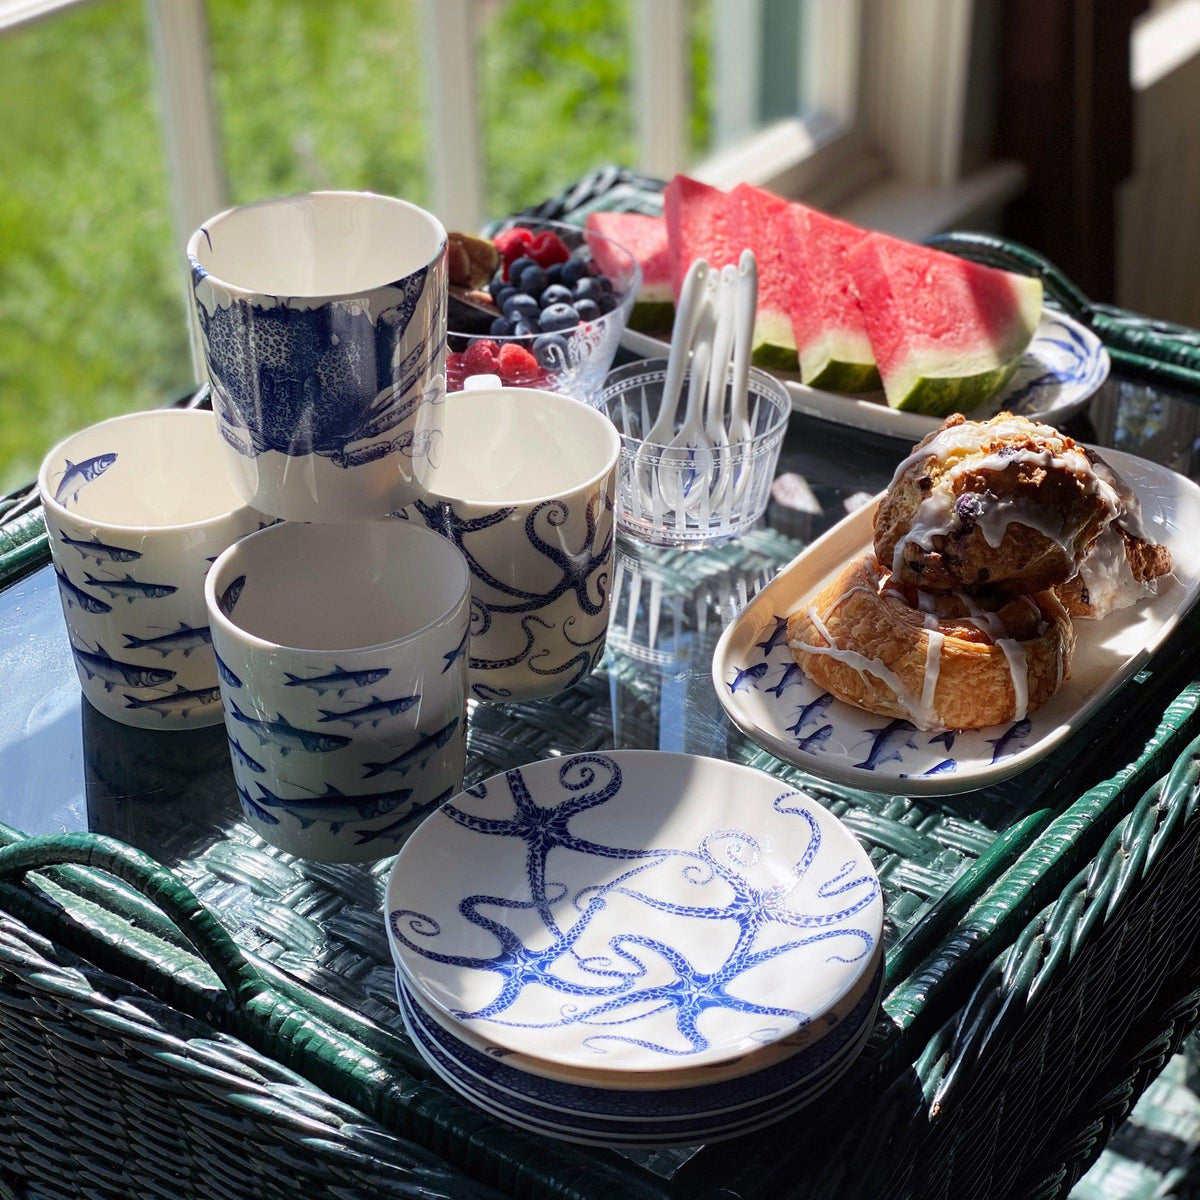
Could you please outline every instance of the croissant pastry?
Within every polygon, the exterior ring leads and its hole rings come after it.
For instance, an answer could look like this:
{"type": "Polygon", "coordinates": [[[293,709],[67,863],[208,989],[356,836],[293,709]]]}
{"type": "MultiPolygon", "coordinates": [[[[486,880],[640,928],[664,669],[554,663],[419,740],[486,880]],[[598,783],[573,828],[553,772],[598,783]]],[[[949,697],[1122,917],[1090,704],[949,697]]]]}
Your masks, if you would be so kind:
{"type": "Polygon", "coordinates": [[[1069,676],[1074,639],[1070,618],[1052,590],[1012,597],[995,591],[973,594],[923,592],[899,581],[871,555],[853,560],[804,608],[790,616],[787,642],[797,663],[816,684],[842,700],[873,713],[910,720],[918,729],[976,729],[1019,719],[1046,702],[1069,676]]]}
{"type": "Polygon", "coordinates": [[[876,514],[874,544],[877,557],[900,581],[931,591],[956,591],[996,585],[1013,594],[1038,592],[1073,579],[1095,540],[1120,510],[1119,498],[1110,480],[1112,471],[1097,470],[1090,456],[1068,436],[1023,417],[1002,413],[988,422],[970,422],[956,414],[923,440],[899,466],[876,514]]]}

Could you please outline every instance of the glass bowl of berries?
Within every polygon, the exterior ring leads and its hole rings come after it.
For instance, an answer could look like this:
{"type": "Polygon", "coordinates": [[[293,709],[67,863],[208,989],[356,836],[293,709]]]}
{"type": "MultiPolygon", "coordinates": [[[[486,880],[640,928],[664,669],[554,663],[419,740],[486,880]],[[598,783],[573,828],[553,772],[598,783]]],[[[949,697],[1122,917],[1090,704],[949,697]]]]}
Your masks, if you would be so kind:
{"type": "Polygon", "coordinates": [[[448,391],[461,390],[466,379],[474,375],[498,375],[505,386],[550,389],[589,403],[598,392],[613,361],[640,284],[641,270],[632,253],[611,239],[573,225],[549,221],[523,220],[511,224],[489,240],[450,233],[450,287],[446,371],[448,391]]]}

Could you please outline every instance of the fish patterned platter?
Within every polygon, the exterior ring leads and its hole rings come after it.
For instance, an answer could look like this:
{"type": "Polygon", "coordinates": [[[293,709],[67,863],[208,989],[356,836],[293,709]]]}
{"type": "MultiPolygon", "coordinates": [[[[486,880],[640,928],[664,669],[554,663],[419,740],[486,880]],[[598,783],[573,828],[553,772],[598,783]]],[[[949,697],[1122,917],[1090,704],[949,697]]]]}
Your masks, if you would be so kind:
{"type": "Polygon", "coordinates": [[[719,760],[653,751],[616,751],[546,760],[506,772],[466,790],[425,820],[400,853],[389,879],[386,900],[389,939],[396,964],[423,1004],[502,1048],[566,1066],[635,1072],[693,1068],[758,1051],[821,1019],[876,968],[883,919],[880,886],[870,861],[848,830],[817,802],[764,773],[719,760]]]}
{"type": "MultiPolygon", "coordinates": [[[[1049,308],[1044,309],[1040,324],[1013,377],[995,397],[970,412],[971,419],[986,419],[1004,409],[1056,426],[1081,409],[1107,379],[1111,365],[1108,353],[1098,337],[1075,319],[1049,308]]],[[[798,376],[783,372],[774,372],[786,386],[794,410],[837,423],[916,441],[938,427],[942,419],[889,408],[882,392],[852,395],[816,389],[800,382],[798,376]]],[[[660,356],[665,352],[663,339],[627,329],[622,344],[643,356],[660,356]]]]}
{"type": "Polygon", "coordinates": [[[934,732],[919,731],[908,721],[877,716],[838,701],[807,679],[787,647],[786,620],[850,560],[871,550],[877,499],[850,515],[806,549],[751,601],[722,635],[714,653],[712,679],[723,707],[733,722],[754,741],[779,758],[817,776],[873,791],[909,795],[934,795],[970,792],[1009,778],[1042,759],[1071,734],[1159,648],[1200,595],[1200,487],[1164,466],[1106,448],[1102,455],[1140,497],[1146,530],[1171,550],[1175,567],[1156,595],[1100,620],[1075,620],[1076,648],[1070,677],[1047,703],[1017,722],[982,730],[934,732]]]}

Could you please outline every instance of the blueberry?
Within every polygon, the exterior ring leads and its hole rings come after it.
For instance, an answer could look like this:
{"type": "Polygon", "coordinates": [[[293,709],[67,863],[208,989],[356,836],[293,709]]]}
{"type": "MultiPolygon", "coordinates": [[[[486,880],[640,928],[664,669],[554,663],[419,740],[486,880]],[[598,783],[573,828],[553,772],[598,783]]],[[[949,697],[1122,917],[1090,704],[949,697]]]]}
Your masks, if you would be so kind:
{"type": "Polygon", "coordinates": [[[494,301],[497,307],[502,311],[507,300],[518,293],[518,289],[513,285],[504,283],[493,296],[494,301]]]}
{"type": "Polygon", "coordinates": [[[554,263],[546,269],[547,278],[550,284],[557,284],[562,281],[563,263],[554,263]]]}
{"type": "Polygon", "coordinates": [[[557,332],[570,329],[577,325],[579,320],[579,315],[577,311],[571,304],[553,304],[542,311],[540,320],[542,329],[548,332],[557,332]]]}
{"type": "Polygon", "coordinates": [[[574,295],[576,299],[587,299],[598,301],[599,297],[604,294],[604,290],[599,284],[596,277],[586,276],[574,284],[574,295]]]}
{"type": "Polygon", "coordinates": [[[487,289],[494,303],[500,304],[498,298],[501,291],[510,286],[498,274],[488,285],[487,289]]]}
{"type": "Polygon", "coordinates": [[[531,258],[527,256],[521,256],[516,259],[510,264],[508,273],[510,281],[518,281],[521,274],[525,269],[531,266],[537,266],[536,262],[531,258]]]}
{"type": "Polygon", "coordinates": [[[567,339],[558,334],[544,334],[535,340],[533,344],[533,352],[542,368],[563,370],[567,364],[567,339]]]}
{"type": "Polygon", "coordinates": [[[529,320],[520,320],[516,321],[513,327],[513,335],[520,337],[527,337],[532,336],[540,332],[540,327],[536,318],[529,320]]]}
{"type": "Polygon", "coordinates": [[[602,315],[612,312],[619,304],[617,297],[610,293],[603,293],[596,301],[602,315]]]}
{"type": "Polygon", "coordinates": [[[560,284],[548,286],[540,295],[539,302],[542,308],[554,304],[571,303],[573,299],[572,289],[560,284]]]}
{"type": "Polygon", "coordinates": [[[535,264],[522,270],[517,277],[518,287],[524,292],[532,296],[537,296],[548,287],[547,273],[539,266],[535,264]]]}
{"type": "Polygon", "coordinates": [[[501,316],[493,320],[490,327],[489,332],[492,336],[510,336],[513,332],[513,323],[505,317],[501,316]]]}
{"type": "Polygon", "coordinates": [[[581,321],[591,321],[597,319],[600,315],[600,309],[596,301],[584,298],[576,301],[574,307],[581,321]]]}
{"type": "Polygon", "coordinates": [[[592,276],[596,285],[600,288],[603,293],[613,293],[613,286],[611,280],[606,275],[600,274],[592,276]]]}
{"type": "Polygon", "coordinates": [[[538,303],[533,297],[521,292],[516,292],[506,300],[502,307],[503,315],[511,320],[536,318],[539,311],[538,303]]]}
{"type": "Polygon", "coordinates": [[[562,265],[561,279],[564,284],[573,286],[581,279],[589,274],[589,264],[587,260],[580,258],[572,258],[562,265]]]}

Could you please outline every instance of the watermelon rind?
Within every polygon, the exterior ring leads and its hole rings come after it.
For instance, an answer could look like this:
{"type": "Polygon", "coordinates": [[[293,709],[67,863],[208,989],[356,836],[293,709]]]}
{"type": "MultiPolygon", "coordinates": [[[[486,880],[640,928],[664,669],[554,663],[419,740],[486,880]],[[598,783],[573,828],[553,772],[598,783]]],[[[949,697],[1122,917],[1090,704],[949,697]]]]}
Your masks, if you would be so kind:
{"type": "Polygon", "coordinates": [[[639,298],[635,303],[630,313],[627,324],[630,329],[642,332],[659,332],[671,330],[674,319],[674,303],[671,299],[645,301],[639,298]]]}
{"type": "Polygon", "coordinates": [[[868,338],[864,334],[844,330],[835,332],[831,331],[805,346],[798,358],[802,377],[809,386],[827,391],[850,392],[878,391],[882,385],[868,338]]]}
{"type": "Polygon", "coordinates": [[[930,351],[918,354],[889,380],[888,401],[890,408],[940,417],[955,413],[967,413],[997,393],[1012,376],[1035,333],[1041,316],[1043,295],[1041,279],[1011,275],[1017,305],[1011,325],[996,342],[967,354],[959,352],[938,363],[936,354],[930,351]]]}
{"type": "Polygon", "coordinates": [[[786,314],[760,307],[755,320],[752,342],[752,363],[764,369],[795,372],[800,368],[791,321],[786,314]]]}

